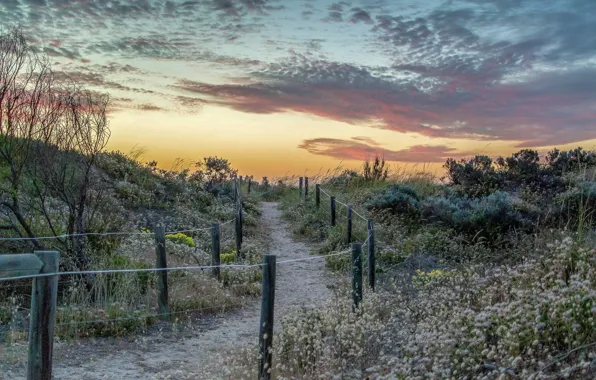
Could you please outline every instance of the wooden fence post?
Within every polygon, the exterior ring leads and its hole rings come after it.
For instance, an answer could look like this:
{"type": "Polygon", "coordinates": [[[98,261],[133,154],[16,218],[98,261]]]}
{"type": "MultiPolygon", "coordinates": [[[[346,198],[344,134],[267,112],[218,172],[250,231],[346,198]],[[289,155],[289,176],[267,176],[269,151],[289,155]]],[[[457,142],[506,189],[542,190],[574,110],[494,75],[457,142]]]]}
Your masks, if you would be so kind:
{"type": "Polygon", "coordinates": [[[320,184],[316,184],[315,187],[315,197],[316,207],[319,208],[320,206],[320,184]]]}
{"type": "Polygon", "coordinates": [[[234,181],[234,201],[236,204],[236,208],[237,206],[239,192],[238,189],[238,182],[236,178],[234,181]]]}
{"type": "Polygon", "coordinates": [[[275,288],[276,268],[276,255],[264,255],[264,261],[262,281],[262,296],[261,313],[259,335],[259,351],[260,355],[259,370],[259,380],[270,380],[272,367],[272,343],[273,333],[274,311],[275,288]]]}
{"type": "Polygon", "coordinates": [[[362,299],[362,243],[352,243],[352,282],[353,304],[353,310],[357,309],[362,299]]]}
{"type": "Polygon", "coordinates": [[[347,207],[347,237],[346,235],[347,240],[347,244],[349,247],[349,245],[352,241],[352,206],[350,203],[347,207]]]}
{"type": "MultiPolygon", "coordinates": [[[[27,380],[52,380],[53,343],[54,339],[55,316],[57,299],[58,274],[51,276],[33,278],[30,319],[27,376],[27,380]]],[[[59,253],[52,251],[36,251],[35,254],[43,263],[40,273],[44,274],[51,273],[57,273],[59,269],[59,253]]]]}
{"type": "Polygon", "coordinates": [[[303,177],[299,177],[299,196],[302,197],[303,181],[303,177]]]}
{"type": "Polygon", "coordinates": [[[238,258],[242,258],[241,251],[243,240],[243,233],[242,224],[243,220],[242,212],[242,208],[239,208],[236,213],[235,216],[235,234],[236,252],[236,256],[238,258]]]}
{"type": "Polygon", "coordinates": [[[368,279],[369,287],[374,293],[375,285],[375,272],[376,268],[375,257],[375,235],[373,221],[374,220],[370,219],[368,221],[368,279]]]}
{"type": "MultiPolygon", "coordinates": [[[[156,271],[157,275],[157,282],[158,302],[160,319],[165,320],[170,320],[169,309],[168,282],[168,275],[167,270],[160,270],[156,271]]],[[[156,269],[166,269],[167,267],[166,251],[165,228],[165,224],[158,224],[155,229],[156,247],[156,269]]]]}
{"type": "Polygon", "coordinates": [[[304,182],[305,180],[305,191],[304,195],[305,201],[308,197],[309,187],[309,181],[308,177],[305,177],[304,182]]]}
{"type": "Polygon", "coordinates": [[[216,267],[212,267],[212,274],[219,282],[220,278],[220,267],[219,269],[220,261],[220,255],[221,251],[220,246],[220,227],[218,223],[214,223],[211,230],[212,256],[212,261],[211,265],[216,267]]]}
{"type": "Polygon", "coordinates": [[[335,196],[331,196],[330,198],[331,210],[331,226],[335,226],[336,224],[336,207],[335,196]]]}
{"type": "Polygon", "coordinates": [[[248,181],[247,194],[250,194],[251,192],[252,177],[249,177],[248,181]]]}

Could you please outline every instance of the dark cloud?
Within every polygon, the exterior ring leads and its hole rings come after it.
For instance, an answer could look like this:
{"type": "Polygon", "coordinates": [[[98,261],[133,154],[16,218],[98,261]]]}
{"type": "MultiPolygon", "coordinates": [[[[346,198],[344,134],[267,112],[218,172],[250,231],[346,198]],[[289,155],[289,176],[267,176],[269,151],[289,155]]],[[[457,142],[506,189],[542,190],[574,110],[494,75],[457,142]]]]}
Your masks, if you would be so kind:
{"type": "Polygon", "coordinates": [[[153,34],[153,35],[137,37],[126,37],[110,41],[106,41],[90,45],[88,49],[90,53],[109,53],[116,54],[127,57],[143,57],[173,59],[177,58],[182,59],[192,54],[189,50],[195,51],[194,45],[187,39],[180,37],[171,37],[161,34],[153,34]]]}
{"type": "Polygon", "coordinates": [[[278,10],[284,7],[281,5],[274,5],[275,1],[265,0],[212,0],[212,6],[214,11],[220,11],[226,15],[229,16],[239,17],[248,13],[255,13],[263,15],[267,15],[267,11],[274,10],[278,10]]]}
{"type": "Polygon", "coordinates": [[[435,146],[423,145],[419,145],[411,146],[405,149],[397,150],[393,150],[381,147],[375,144],[372,145],[358,140],[363,140],[355,138],[351,140],[346,140],[330,138],[317,138],[303,141],[298,147],[307,150],[309,153],[331,157],[344,160],[357,160],[361,161],[379,156],[383,157],[387,161],[392,161],[416,163],[444,162],[447,158],[454,157],[458,157],[463,155],[455,152],[455,149],[442,145],[435,146]]]}
{"type": "Polygon", "coordinates": [[[303,11],[301,14],[304,19],[309,20],[310,18],[314,13],[313,11],[303,11]]]}
{"type": "Polygon", "coordinates": [[[336,11],[331,11],[325,19],[323,19],[323,21],[334,22],[343,22],[343,17],[341,13],[336,11]]]}
{"type": "Polygon", "coordinates": [[[369,13],[366,11],[360,8],[353,8],[350,10],[352,14],[349,19],[352,23],[364,22],[365,23],[370,24],[374,23],[369,13]]]}
{"type": "Polygon", "coordinates": [[[145,104],[140,104],[135,106],[135,108],[144,111],[163,111],[163,108],[147,103],[143,103],[145,104]]]}
{"type": "Polygon", "coordinates": [[[332,3],[328,8],[330,11],[343,12],[344,3],[332,3]]]}
{"type": "Polygon", "coordinates": [[[43,53],[50,57],[62,57],[70,59],[81,59],[81,54],[77,51],[71,50],[64,47],[56,46],[47,46],[42,49],[43,53]]]}
{"type": "Polygon", "coordinates": [[[98,72],[65,71],[56,71],[54,74],[57,81],[65,83],[73,82],[82,85],[101,87],[107,89],[117,90],[130,92],[150,94],[154,94],[156,91],[141,88],[137,88],[126,86],[114,81],[110,81],[105,79],[104,75],[98,72]]]}

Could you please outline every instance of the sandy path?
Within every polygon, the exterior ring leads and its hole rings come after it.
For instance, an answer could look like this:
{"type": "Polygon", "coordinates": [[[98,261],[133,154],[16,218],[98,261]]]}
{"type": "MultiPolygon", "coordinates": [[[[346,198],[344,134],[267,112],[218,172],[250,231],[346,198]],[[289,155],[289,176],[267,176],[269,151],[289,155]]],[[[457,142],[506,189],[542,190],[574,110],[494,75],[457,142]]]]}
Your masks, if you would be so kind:
{"type": "MultiPolygon", "coordinates": [[[[138,337],[134,340],[128,341],[107,339],[94,342],[83,342],[77,347],[56,345],[56,359],[54,369],[56,379],[98,380],[111,379],[218,379],[222,369],[217,368],[215,357],[224,350],[257,343],[260,312],[260,301],[254,301],[238,312],[211,318],[207,323],[203,331],[186,332],[184,336],[173,336],[138,337]]],[[[294,307],[320,304],[328,300],[331,293],[327,287],[327,279],[323,260],[307,260],[277,265],[275,312],[275,328],[279,329],[281,317],[294,307]]],[[[310,248],[302,242],[296,242],[292,240],[289,226],[281,218],[281,213],[277,208],[277,203],[262,203],[262,221],[265,225],[271,241],[271,254],[277,254],[277,261],[310,256],[310,248]]],[[[24,379],[23,374],[9,374],[11,379],[24,379]]]]}

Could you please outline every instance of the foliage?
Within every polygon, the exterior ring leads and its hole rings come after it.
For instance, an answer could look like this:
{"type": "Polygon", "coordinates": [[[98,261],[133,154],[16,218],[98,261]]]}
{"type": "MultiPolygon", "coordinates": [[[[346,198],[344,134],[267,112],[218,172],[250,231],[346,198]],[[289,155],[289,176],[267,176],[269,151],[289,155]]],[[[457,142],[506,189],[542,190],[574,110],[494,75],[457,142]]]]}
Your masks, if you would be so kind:
{"type": "Polygon", "coordinates": [[[186,245],[190,247],[195,247],[195,243],[192,237],[186,235],[186,234],[179,232],[180,233],[172,234],[166,234],[165,237],[168,240],[173,242],[177,244],[181,244],[186,245]]]}
{"type": "Polygon", "coordinates": [[[420,199],[415,191],[411,187],[397,184],[396,183],[373,197],[364,205],[367,209],[376,211],[389,210],[391,213],[403,215],[410,217],[417,218],[419,211],[419,205],[420,199]]]}
{"type": "Polygon", "coordinates": [[[546,155],[546,165],[553,175],[562,175],[568,172],[578,171],[584,168],[596,166],[596,153],[592,151],[585,151],[583,148],[579,147],[578,148],[565,152],[555,148],[546,155]]]}
{"type": "Polygon", "coordinates": [[[502,180],[500,175],[495,170],[492,159],[487,156],[476,156],[468,160],[464,159],[457,161],[451,158],[447,160],[444,166],[447,176],[452,184],[457,186],[461,186],[466,194],[474,197],[479,196],[484,196],[498,189],[502,180]]]}
{"type": "MultiPolygon", "coordinates": [[[[470,265],[451,270],[414,271],[414,288],[392,287],[364,293],[364,301],[356,312],[352,311],[348,290],[322,307],[300,309],[282,318],[282,328],[273,343],[274,362],[272,375],[277,378],[421,379],[426,378],[507,379],[511,378],[536,379],[570,378],[591,379],[596,373],[593,360],[596,356],[596,328],[594,294],[596,283],[595,250],[574,244],[571,236],[549,243],[534,256],[514,265],[470,265]]],[[[228,362],[240,370],[251,371],[255,364],[232,354],[228,362]],[[250,362],[251,369],[243,367],[250,362]]],[[[411,274],[405,272],[400,276],[412,278],[411,274]]],[[[348,289],[350,284],[342,283],[348,289]]]]}
{"type": "Polygon", "coordinates": [[[530,229],[537,216],[521,212],[518,205],[522,201],[516,201],[507,192],[497,191],[487,196],[479,198],[455,197],[451,198],[435,197],[428,197],[421,204],[422,215],[427,223],[440,224],[472,238],[482,236],[492,243],[499,241],[503,234],[513,228],[530,229]]]}
{"type": "Polygon", "coordinates": [[[222,264],[226,264],[227,265],[235,263],[236,259],[236,251],[229,253],[222,253],[220,256],[220,260],[222,264]]]}
{"type": "Polygon", "coordinates": [[[230,162],[226,159],[215,156],[211,156],[203,158],[203,161],[196,162],[195,165],[196,171],[191,176],[191,181],[201,183],[205,190],[213,194],[220,194],[227,193],[224,186],[237,175],[237,170],[232,168],[230,162]]]}
{"type": "Polygon", "coordinates": [[[586,223],[586,226],[594,225],[596,221],[595,215],[596,211],[596,181],[580,181],[573,187],[562,193],[557,195],[554,202],[558,205],[552,218],[558,218],[558,221],[572,227],[576,228],[579,223],[586,223]]]}

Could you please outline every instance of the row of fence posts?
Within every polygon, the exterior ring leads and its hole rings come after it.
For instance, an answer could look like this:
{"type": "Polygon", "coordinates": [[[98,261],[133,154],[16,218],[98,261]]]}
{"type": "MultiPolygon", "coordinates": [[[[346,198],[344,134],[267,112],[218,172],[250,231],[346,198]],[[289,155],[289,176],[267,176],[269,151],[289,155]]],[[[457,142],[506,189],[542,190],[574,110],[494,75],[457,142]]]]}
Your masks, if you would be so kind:
{"type": "MultiPolygon", "coordinates": [[[[253,176],[248,176],[248,175],[244,177],[245,180],[246,178],[247,184],[247,194],[249,194],[251,193],[251,189],[253,176]]],[[[242,184],[243,180],[243,176],[239,176],[239,180],[240,184],[242,184]]]]}
{"type": "MultiPolygon", "coordinates": [[[[51,276],[35,277],[32,282],[32,290],[29,337],[27,376],[27,380],[52,380],[54,328],[57,298],[58,274],[51,276]]],[[[0,277],[28,276],[38,274],[57,273],[59,268],[59,252],[49,251],[37,251],[33,254],[0,254],[0,277]]],[[[156,254],[157,293],[159,314],[160,319],[170,321],[166,243],[166,233],[164,224],[157,224],[155,228],[156,254]]],[[[243,216],[238,182],[235,181],[234,189],[235,209],[235,229],[237,257],[241,258],[243,216]]],[[[220,256],[221,252],[220,239],[220,224],[213,224],[211,230],[213,276],[220,280],[220,256]]],[[[266,278],[267,284],[273,280],[273,291],[275,272],[269,268],[268,277],[264,278],[264,289],[266,278]]],[[[271,293],[271,311],[273,306],[273,293],[271,293]]],[[[276,262],[273,257],[273,267],[276,262]]]]}
{"type": "MultiPolygon", "coordinates": [[[[368,281],[370,289],[374,291],[375,283],[375,240],[374,223],[372,219],[368,219],[367,221],[368,263],[368,281]]],[[[353,206],[350,204],[347,205],[346,236],[346,241],[347,245],[354,244],[352,236],[353,228],[353,206]]],[[[309,177],[299,177],[299,195],[301,199],[308,200],[308,195],[309,177]],[[304,193],[303,190],[303,183],[304,185],[304,193]]],[[[334,196],[330,196],[330,226],[337,226],[336,197],[334,196]]],[[[315,204],[317,209],[319,209],[321,204],[321,189],[320,184],[315,184],[315,204]]]]}
{"type": "MultiPolygon", "coordinates": [[[[33,279],[32,293],[27,380],[52,380],[52,360],[58,275],[43,277],[33,279]]],[[[259,331],[259,379],[267,380],[271,379],[276,266],[276,255],[264,255],[262,285],[261,313],[259,331]]],[[[35,255],[0,255],[0,275],[28,275],[36,273],[58,273],[58,252],[36,252],[35,255]],[[32,259],[38,257],[37,261],[32,259]]],[[[158,224],[155,230],[158,303],[160,317],[164,320],[170,320],[166,250],[165,225],[158,224]]],[[[348,241],[351,245],[353,310],[356,310],[362,300],[362,244],[351,240],[351,212],[348,212],[349,230],[348,241]]],[[[372,220],[368,220],[368,286],[374,291],[375,276],[374,231],[372,220]]],[[[236,180],[234,188],[237,256],[240,257],[242,241],[242,208],[238,183],[236,180]]],[[[212,254],[213,276],[220,280],[220,225],[215,223],[212,227],[212,254]]],[[[316,206],[320,208],[320,186],[316,184],[316,206]]],[[[335,198],[332,197],[331,218],[335,226],[335,198]]],[[[304,196],[308,196],[308,178],[306,178],[304,196]]],[[[300,194],[302,194],[302,177],[300,183],[300,194]]]]}
{"type": "MultiPolygon", "coordinates": [[[[157,289],[159,312],[160,319],[165,320],[170,320],[169,300],[168,291],[168,281],[166,251],[165,225],[159,224],[155,227],[156,251],[156,269],[159,269],[157,276],[157,289]]],[[[236,256],[238,260],[243,257],[241,252],[243,240],[242,238],[243,230],[243,215],[238,182],[234,181],[234,188],[235,215],[234,219],[235,233],[236,256]]],[[[220,224],[214,223],[211,228],[211,242],[212,258],[211,263],[212,267],[212,274],[219,282],[221,279],[221,274],[220,270],[221,260],[221,233],[220,224]]]]}
{"type": "MultiPolygon", "coordinates": [[[[272,346],[275,288],[276,255],[265,255],[263,266],[261,315],[259,337],[259,380],[271,380],[272,360],[272,346]]],[[[347,220],[347,242],[351,247],[353,312],[357,310],[363,298],[363,276],[362,243],[352,241],[352,205],[348,205],[347,220]]],[[[367,219],[368,239],[368,286],[374,292],[375,286],[375,237],[373,220],[367,219]]],[[[308,178],[299,177],[299,194],[302,199],[304,186],[304,199],[308,200],[308,178]]],[[[331,196],[331,225],[335,226],[336,207],[335,197],[331,196]]],[[[315,199],[316,207],[320,208],[320,184],[315,184],[315,199]]]]}

